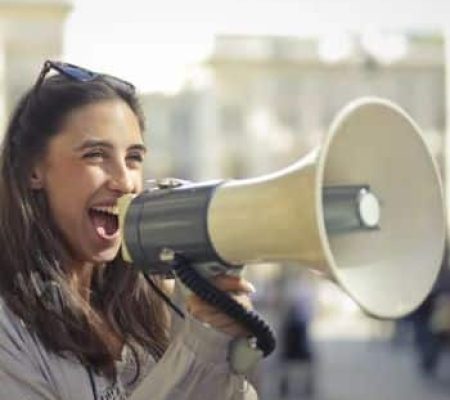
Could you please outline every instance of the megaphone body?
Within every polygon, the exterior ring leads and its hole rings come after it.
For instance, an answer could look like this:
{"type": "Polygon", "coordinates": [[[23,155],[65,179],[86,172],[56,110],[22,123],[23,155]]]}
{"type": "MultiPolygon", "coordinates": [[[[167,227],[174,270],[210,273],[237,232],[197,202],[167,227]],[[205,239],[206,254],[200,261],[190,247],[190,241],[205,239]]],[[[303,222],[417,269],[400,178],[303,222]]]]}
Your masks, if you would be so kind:
{"type": "Polygon", "coordinates": [[[321,147],[283,170],[252,179],[206,182],[143,192],[137,196],[122,199],[120,203],[124,258],[154,273],[168,272],[170,255],[176,251],[204,270],[226,269],[231,271],[245,264],[267,262],[289,262],[310,268],[336,282],[368,313],[381,318],[399,317],[411,311],[421,303],[432,288],[441,264],[445,238],[445,221],[442,191],[436,167],[418,127],[406,113],[391,102],[370,98],[353,102],[339,113],[321,147]]]}

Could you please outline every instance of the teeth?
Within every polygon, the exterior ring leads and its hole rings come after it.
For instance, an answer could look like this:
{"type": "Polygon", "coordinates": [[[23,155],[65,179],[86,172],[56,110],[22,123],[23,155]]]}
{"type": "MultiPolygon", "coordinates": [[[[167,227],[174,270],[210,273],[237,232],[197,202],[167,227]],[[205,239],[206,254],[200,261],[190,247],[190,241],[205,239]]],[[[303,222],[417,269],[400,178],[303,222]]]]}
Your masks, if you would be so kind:
{"type": "Polygon", "coordinates": [[[92,207],[93,210],[110,214],[117,216],[119,215],[119,211],[118,206],[95,206],[97,207],[92,207]]]}

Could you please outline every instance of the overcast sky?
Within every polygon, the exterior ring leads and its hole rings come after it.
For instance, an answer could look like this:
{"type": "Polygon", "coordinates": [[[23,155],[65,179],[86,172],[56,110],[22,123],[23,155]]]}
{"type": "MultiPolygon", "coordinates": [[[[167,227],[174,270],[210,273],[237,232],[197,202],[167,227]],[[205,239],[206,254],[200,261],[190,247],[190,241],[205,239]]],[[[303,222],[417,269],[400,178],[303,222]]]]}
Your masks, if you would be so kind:
{"type": "Polygon", "coordinates": [[[189,68],[210,53],[214,34],[223,33],[266,34],[306,36],[316,34],[328,34],[342,30],[382,29],[387,30],[439,31],[446,23],[450,26],[450,0],[230,0],[128,0],[124,1],[98,0],[74,0],[74,10],[67,23],[65,50],[65,59],[90,67],[119,75],[134,82],[142,91],[153,90],[175,90],[189,68]]]}

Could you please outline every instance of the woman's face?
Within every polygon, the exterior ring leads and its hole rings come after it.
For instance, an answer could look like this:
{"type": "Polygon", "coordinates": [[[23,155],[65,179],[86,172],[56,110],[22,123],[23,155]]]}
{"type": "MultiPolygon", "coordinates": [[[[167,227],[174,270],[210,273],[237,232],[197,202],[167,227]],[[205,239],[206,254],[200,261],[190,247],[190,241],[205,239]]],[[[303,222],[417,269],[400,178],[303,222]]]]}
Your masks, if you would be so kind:
{"type": "Polygon", "coordinates": [[[145,150],[137,117],[126,103],[121,100],[108,100],[81,107],[71,112],[67,117],[61,129],[50,141],[45,155],[35,168],[31,180],[32,188],[46,191],[52,215],[69,248],[69,252],[75,261],[102,263],[112,260],[117,254],[121,242],[117,216],[117,202],[119,197],[127,193],[137,193],[142,189],[143,161],[145,150]]]}

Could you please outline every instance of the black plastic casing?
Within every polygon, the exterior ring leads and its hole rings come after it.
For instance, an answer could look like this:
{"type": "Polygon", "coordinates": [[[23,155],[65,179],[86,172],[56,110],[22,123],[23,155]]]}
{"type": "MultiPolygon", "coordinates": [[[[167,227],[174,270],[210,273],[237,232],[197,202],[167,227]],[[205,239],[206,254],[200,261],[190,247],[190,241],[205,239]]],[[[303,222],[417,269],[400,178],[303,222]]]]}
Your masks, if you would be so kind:
{"type": "Polygon", "coordinates": [[[164,258],[163,253],[169,250],[181,255],[194,264],[211,263],[227,264],[216,252],[209,236],[207,223],[209,203],[216,189],[224,181],[217,181],[197,184],[188,184],[177,187],[152,190],[143,192],[133,199],[127,211],[124,222],[124,240],[134,264],[148,273],[157,274],[170,274],[170,260],[164,258]]]}

